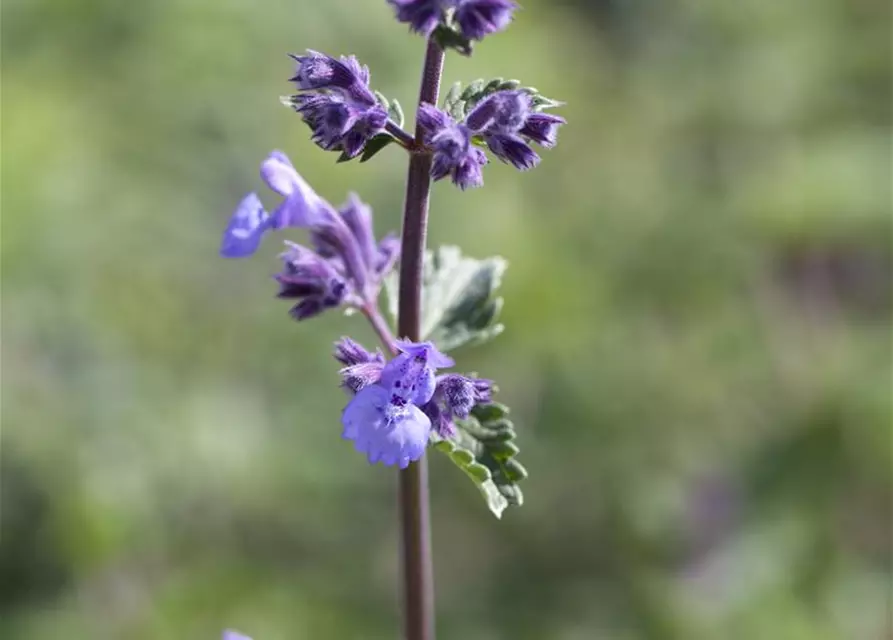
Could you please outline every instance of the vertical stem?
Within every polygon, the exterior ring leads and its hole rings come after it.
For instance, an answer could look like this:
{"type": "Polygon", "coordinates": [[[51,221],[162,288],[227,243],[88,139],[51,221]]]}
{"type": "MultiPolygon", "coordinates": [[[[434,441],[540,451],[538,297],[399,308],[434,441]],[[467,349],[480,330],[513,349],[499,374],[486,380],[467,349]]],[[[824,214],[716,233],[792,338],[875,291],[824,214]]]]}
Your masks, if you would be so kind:
{"type": "MultiPolygon", "coordinates": [[[[407,640],[434,640],[434,608],[433,569],[431,551],[427,461],[425,456],[399,473],[399,495],[402,541],[403,573],[404,632],[407,640]]],[[[419,341],[421,313],[422,272],[427,230],[428,205],[431,185],[430,174],[432,159],[431,153],[411,153],[409,162],[402,232],[401,262],[399,284],[398,337],[419,341]]],[[[429,39],[424,63],[418,104],[437,102],[445,52],[434,42],[429,39]]],[[[422,133],[417,118],[416,143],[420,147],[422,133]]]]}

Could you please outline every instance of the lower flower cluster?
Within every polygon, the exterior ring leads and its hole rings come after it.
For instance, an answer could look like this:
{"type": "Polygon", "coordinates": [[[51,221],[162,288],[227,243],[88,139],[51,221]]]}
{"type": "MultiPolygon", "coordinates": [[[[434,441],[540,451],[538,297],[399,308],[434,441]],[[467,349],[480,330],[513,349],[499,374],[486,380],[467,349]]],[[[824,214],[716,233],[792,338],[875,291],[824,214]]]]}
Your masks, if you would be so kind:
{"type": "Polygon", "coordinates": [[[443,354],[430,342],[396,341],[400,353],[387,363],[380,352],[371,353],[349,338],[344,338],[336,344],[334,357],[345,366],[341,370],[342,384],[353,396],[342,413],[343,438],[353,441],[356,449],[366,454],[370,463],[382,462],[386,466],[396,465],[403,469],[424,455],[432,428],[443,437],[450,437],[455,431],[454,419],[466,419],[475,404],[491,401],[492,381],[454,374],[436,375],[437,369],[454,366],[453,360],[443,354]]]}

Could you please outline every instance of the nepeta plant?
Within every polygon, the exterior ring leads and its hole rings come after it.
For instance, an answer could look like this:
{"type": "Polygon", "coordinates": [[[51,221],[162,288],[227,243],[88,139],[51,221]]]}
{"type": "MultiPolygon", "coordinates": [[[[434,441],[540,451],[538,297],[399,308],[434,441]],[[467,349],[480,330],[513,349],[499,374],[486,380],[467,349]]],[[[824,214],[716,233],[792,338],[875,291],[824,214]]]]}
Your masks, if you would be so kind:
{"type": "MultiPolygon", "coordinates": [[[[238,205],[224,233],[220,254],[233,259],[253,255],[267,233],[297,226],[309,231],[309,247],[285,240],[281,271],[273,277],[279,284],[278,297],[292,301],[291,316],[299,322],[337,308],[359,311],[372,325],[390,359],[344,336],[335,345],[334,354],[348,399],[341,414],[342,436],[372,463],[399,467],[406,637],[414,639],[433,639],[433,597],[425,452],[430,448],[443,452],[474,481],[497,518],[508,505],[521,506],[523,497],[517,483],[528,475],[516,459],[515,431],[505,406],[493,401],[494,383],[476,376],[441,372],[455,365],[445,352],[491,339],[503,330],[497,322],[503,299],[496,295],[506,264],[502,258],[471,259],[452,246],[425,251],[430,182],[448,177],[461,189],[481,186],[488,153],[522,171],[535,167],[541,160],[531,144],[552,148],[564,119],[545,111],[561,105],[518,81],[499,78],[455,85],[437,106],[440,80],[446,49],[471,56],[473,42],[507,28],[518,5],[509,0],[388,0],[398,20],[428,39],[413,135],[405,130],[401,105],[370,88],[370,70],[352,55],[336,58],[312,50],[290,55],[296,65],[290,78],[297,92],[281,100],[303,117],[317,146],[339,154],[337,161],[367,161],[393,142],[408,152],[409,163],[401,240],[391,233],[376,241],[370,207],[353,194],[338,208],[316,193],[281,151],[273,151],[260,165],[261,179],[280,197],[269,213],[256,193],[249,193],[238,205]],[[394,332],[378,304],[382,288],[387,291],[389,313],[397,320],[394,332]],[[399,278],[391,272],[399,260],[399,278]]],[[[244,638],[233,631],[224,638],[244,638]]]]}

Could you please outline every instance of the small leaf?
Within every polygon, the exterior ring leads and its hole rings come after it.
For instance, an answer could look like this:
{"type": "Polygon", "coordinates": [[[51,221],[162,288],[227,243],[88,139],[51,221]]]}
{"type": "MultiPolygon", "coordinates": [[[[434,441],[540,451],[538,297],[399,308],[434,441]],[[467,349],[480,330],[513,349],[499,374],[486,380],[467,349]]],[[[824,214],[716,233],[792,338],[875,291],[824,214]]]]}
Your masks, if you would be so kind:
{"type": "Polygon", "coordinates": [[[462,120],[477,104],[490,95],[498,91],[511,90],[519,90],[529,94],[531,98],[531,107],[533,111],[540,111],[561,106],[565,103],[543,96],[535,87],[522,87],[520,81],[514,79],[506,80],[502,78],[494,78],[490,80],[480,79],[472,82],[458,95],[464,111],[458,117],[454,115],[455,119],[462,120]]]}
{"type": "Polygon", "coordinates": [[[386,96],[384,96],[380,91],[374,91],[374,95],[381,106],[386,110],[390,111],[390,103],[386,96]]]}
{"type": "Polygon", "coordinates": [[[507,506],[522,506],[524,497],[517,483],[527,477],[527,471],[514,458],[520,450],[511,439],[505,440],[482,439],[481,434],[499,430],[503,426],[495,426],[496,421],[506,425],[513,438],[514,431],[510,421],[506,417],[509,408],[497,403],[477,405],[468,420],[456,420],[456,433],[447,439],[432,432],[431,440],[435,449],[447,454],[451,461],[466,473],[477,486],[491,511],[499,519],[507,506]]]}
{"type": "Polygon", "coordinates": [[[394,138],[389,134],[385,133],[381,133],[376,135],[367,142],[360,157],[360,163],[366,162],[391,143],[394,142],[394,138]]]}
{"type": "Polygon", "coordinates": [[[388,108],[388,112],[390,119],[394,121],[399,127],[403,127],[405,119],[403,110],[398,100],[394,99],[391,102],[388,108]]]}
{"type": "Polygon", "coordinates": [[[458,30],[445,25],[441,24],[434,31],[431,36],[438,45],[443,49],[453,49],[465,56],[471,56],[473,49],[473,45],[471,41],[463,36],[458,30]]]}
{"type": "MultiPolygon", "coordinates": [[[[480,260],[461,255],[460,248],[453,246],[442,246],[436,252],[426,251],[423,272],[422,315],[421,338],[434,341],[442,351],[449,351],[467,344],[480,344],[500,334],[504,328],[497,320],[504,301],[495,294],[507,265],[506,261],[498,256],[480,260]]],[[[390,311],[396,318],[397,280],[393,274],[386,283],[390,311]]]]}

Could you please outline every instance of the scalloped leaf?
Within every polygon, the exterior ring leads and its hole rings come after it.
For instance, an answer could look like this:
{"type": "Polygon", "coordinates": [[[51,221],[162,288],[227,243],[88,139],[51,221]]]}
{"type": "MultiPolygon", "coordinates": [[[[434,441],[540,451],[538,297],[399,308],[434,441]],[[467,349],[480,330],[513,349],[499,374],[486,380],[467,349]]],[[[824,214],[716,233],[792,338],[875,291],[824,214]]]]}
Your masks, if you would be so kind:
{"type": "MultiPolygon", "coordinates": [[[[497,322],[504,300],[496,294],[508,263],[501,257],[495,256],[481,260],[463,256],[460,249],[455,246],[441,246],[436,252],[426,251],[423,274],[422,313],[421,339],[434,341],[441,351],[450,351],[464,345],[473,345],[485,342],[497,336],[504,330],[504,326],[497,322]]],[[[392,274],[386,282],[390,313],[396,319],[397,311],[398,286],[396,274],[392,274]]]]}
{"type": "Polygon", "coordinates": [[[431,442],[434,448],[444,453],[475,483],[492,513],[499,519],[507,506],[523,506],[523,493],[517,484],[528,476],[527,471],[515,458],[519,450],[514,442],[515,434],[513,423],[507,418],[509,408],[499,403],[489,403],[475,406],[468,420],[458,420],[456,434],[446,439],[432,432],[431,442]]]}

